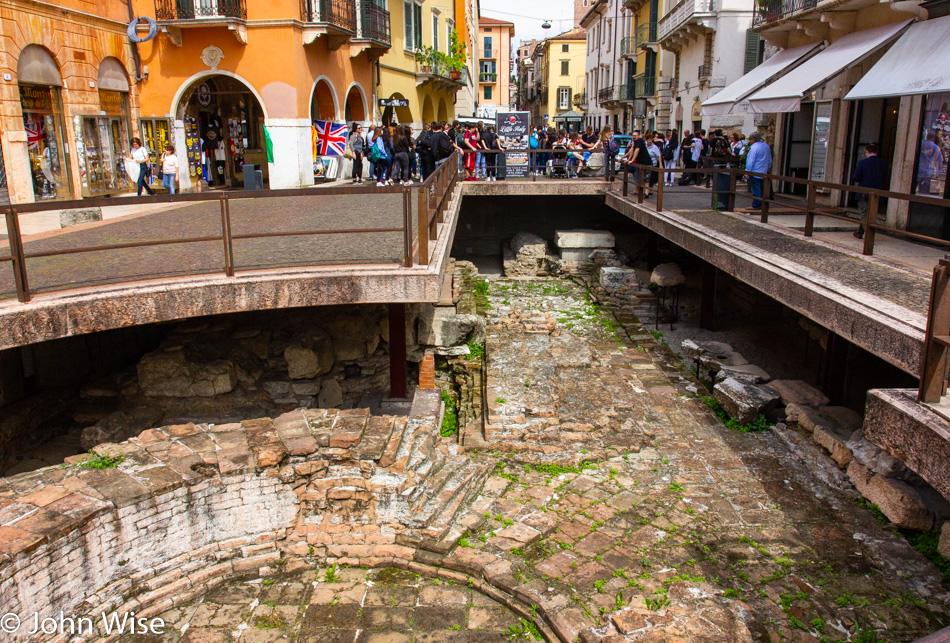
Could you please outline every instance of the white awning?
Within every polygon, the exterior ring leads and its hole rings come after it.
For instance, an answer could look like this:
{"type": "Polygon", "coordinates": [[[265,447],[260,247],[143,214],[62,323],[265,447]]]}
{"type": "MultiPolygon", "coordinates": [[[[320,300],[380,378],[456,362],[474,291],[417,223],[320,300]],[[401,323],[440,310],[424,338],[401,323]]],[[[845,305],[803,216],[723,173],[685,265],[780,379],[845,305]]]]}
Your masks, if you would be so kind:
{"type": "Polygon", "coordinates": [[[950,92],[950,68],[947,63],[950,55],[950,15],[913,24],[844,98],[854,100],[942,92],[950,92]]]}
{"type": "Polygon", "coordinates": [[[702,116],[724,115],[738,112],[742,113],[751,111],[747,104],[741,103],[745,98],[814,53],[823,43],[813,43],[791,49],[781,51],[762,63],[740,78],[726,87],[709,99],[702,103],[702,116]]]}
{"type": "Polygon", "coordinates": [[[806,93],[819,86],[845,69],[859,62],[900,35],[912,21],[907,21],[883,26],[846,35],[785,75],[750,96],[749,100],[752,112],[759,113],[791,112],[799,111],[802,99],[806,93]]]}

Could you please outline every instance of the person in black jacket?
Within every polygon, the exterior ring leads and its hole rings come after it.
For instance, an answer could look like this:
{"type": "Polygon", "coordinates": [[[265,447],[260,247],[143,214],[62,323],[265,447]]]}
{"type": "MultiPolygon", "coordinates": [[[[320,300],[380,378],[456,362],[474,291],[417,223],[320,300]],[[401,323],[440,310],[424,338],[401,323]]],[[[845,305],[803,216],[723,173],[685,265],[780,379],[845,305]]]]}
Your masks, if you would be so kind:
{"type": "Polygon", "coordinates": [[[394,149],[392,179],[402,185],[411,185],[410,167],[411,167],[410,153],[414,144],[411,134],[411,128],[407,126],[405,127],[397,126],[395,129],[394,149]]]}
{"type": "Polygon", "coordinates": [[[432,138],[432,146],[437,167],[443,164],[452,154],[455,150],[456,146],[448,131],[446,131],[447,126],[444,122],[440,124],[433,123],[433,131],[437,132],[432,138]]]}
{"type": "Polygon", "coordinates": [[[432,146],[432,141],[435,130],[435,123],[430,124],[426,123],[422,132],[416,140],[416,150],[418,155],[421,175],[422,180],[425,181],[434,170],[435,164],[435,158],[432,146]]]}
{"type": "MultiPolygon", "coordinates": [[[[888,183],[889,169],[887,161],[878,156],[878,146],[872,143],[865,146],[865,158],[857,163],[852,179],[855,184],[861,187],[877,189],[885,189],[888,183]]],[[[869,194],[857,194],[859,214],[862,225],[853,233],[854,238],[863,239],[864,230],[868,215],[869,207],[869,194]]]]}

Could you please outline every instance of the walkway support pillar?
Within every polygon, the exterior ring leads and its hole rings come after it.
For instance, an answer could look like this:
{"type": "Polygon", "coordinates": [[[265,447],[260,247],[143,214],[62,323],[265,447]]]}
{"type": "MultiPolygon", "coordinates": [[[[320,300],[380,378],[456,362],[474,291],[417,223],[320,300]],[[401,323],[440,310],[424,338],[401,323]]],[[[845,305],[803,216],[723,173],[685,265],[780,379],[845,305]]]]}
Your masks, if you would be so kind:
{"type": "Polygon", "coordinates": [[[714,314],[718,268],[709,262],[704,262],[702,269],[702,290],[699,327],[703,329],[712,331],[714,328],[714,314]]]}
{"type": "Polygon", "coordinates": [[[390,303],[388,309],[390,348],[390,399],[408,399],[406,359],[407,355],[406,346],[406,319],[405,304],[399,303],[390,303]]]}

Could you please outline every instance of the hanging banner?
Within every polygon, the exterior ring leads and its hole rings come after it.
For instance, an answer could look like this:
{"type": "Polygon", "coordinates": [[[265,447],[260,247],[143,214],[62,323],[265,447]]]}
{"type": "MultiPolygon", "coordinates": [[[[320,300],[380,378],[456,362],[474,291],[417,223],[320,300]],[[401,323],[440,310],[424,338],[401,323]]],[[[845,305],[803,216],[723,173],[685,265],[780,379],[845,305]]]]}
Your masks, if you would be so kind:
{"type": "Polygon", "coordinates": [[[185,117],[184,122],[184,126],[189,176],[194,177],[202,177],[201,160],[201,141],[197,119],[193,117],[185,117]]]}
{"type": "Polygon", "coordinates": [[[530,112],[498,112],[496,116],[496,130],[501,147],[505,148],[506,178],[524,178],[528,176],[529,168],[529,142],[530,112]]]}

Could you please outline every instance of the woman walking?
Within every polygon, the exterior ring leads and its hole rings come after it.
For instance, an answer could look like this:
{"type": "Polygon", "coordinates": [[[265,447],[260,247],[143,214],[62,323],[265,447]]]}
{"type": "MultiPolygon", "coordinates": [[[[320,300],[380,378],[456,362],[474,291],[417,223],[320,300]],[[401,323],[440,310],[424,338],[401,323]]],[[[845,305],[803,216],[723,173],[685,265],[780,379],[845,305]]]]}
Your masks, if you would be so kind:
{"type": "Polygon", "coordinates": [[[612,129],[608,124],[602,130],[600,136],[600,144],[604,152],[605,172],[605,179],[609,181],[613,181],[613,172],[617,154],[619,151],[619,146],[613,138],[612,129]]]}
{"type": "MultiPolygon", "coordinates": [[[[646,137],[646,147],[649,155],[650,163],[653,167],[658,168],[662,167],[661,155],[661,151],[659,147],[656,143],[656,139],[653,132],[648,131],[646,137]]],[[[649,171],[648,182],[647,197],[651,196],[654,187],[658,181],[659,172],[655,171],[649,171]]]]}
{"type": "Polygon", "coordinates": [[[414,142],[411,135],[411,127],[395,127],[396,138],[394,142],[393,170],[392,175],[397,182],[401,185],[412,185],[410,173],[410,155],[414,142]]]}
{"type": "Polygon", "coordinates": [[[360,124],[356,123],[350,136],[348,144],[353,155],[353,167],[351,179],[354,184],[362,184],[363,162],[363,145],[364,141],[362,133],[362,128],[360,124]]]}
{"type": "MultiPolygon", "coordinates": [[[[668,170],[672,170],[676,168],[679,157],[679,143],[676,130],[668,130],[668,134],[662,157],[664,166],[668,170]]],[[[667,171],[664,176],[664,184],[667,186],[672,186],[674,181],[675,176],[675,172],[667,171]]]]}
{"type": "Polygon", "coordinates": [[[174,146],[170,144],[167,144],[161,158],[162,171],[163,175],[162,182],[169,195],[174,195],[176,191],[176,182],[179,166],[174,146]]]}
{"type": "Polygon", "coordinates": [[[134,137],[132,140],[132,149],[129,158],[139,165],[139,175],[137,183],[137,196],[141,196],[143,189],[150,195],[154,195],[155,193],[148,184],[149,179],[151,174],[149,166],[149,156],[148,152],[142,145],[140,138],[134,137]]]}
{"type": "Polygon", "coordinates": [[[391,185],[391,167],[394,151],[391,134],[388,127],[382,126],[377,129],[377,136],[373,145],[377,149],[379,157],[376,163],[377,173],[377,186],[383,186],[387,185],[387,180],[391,185]]]}

